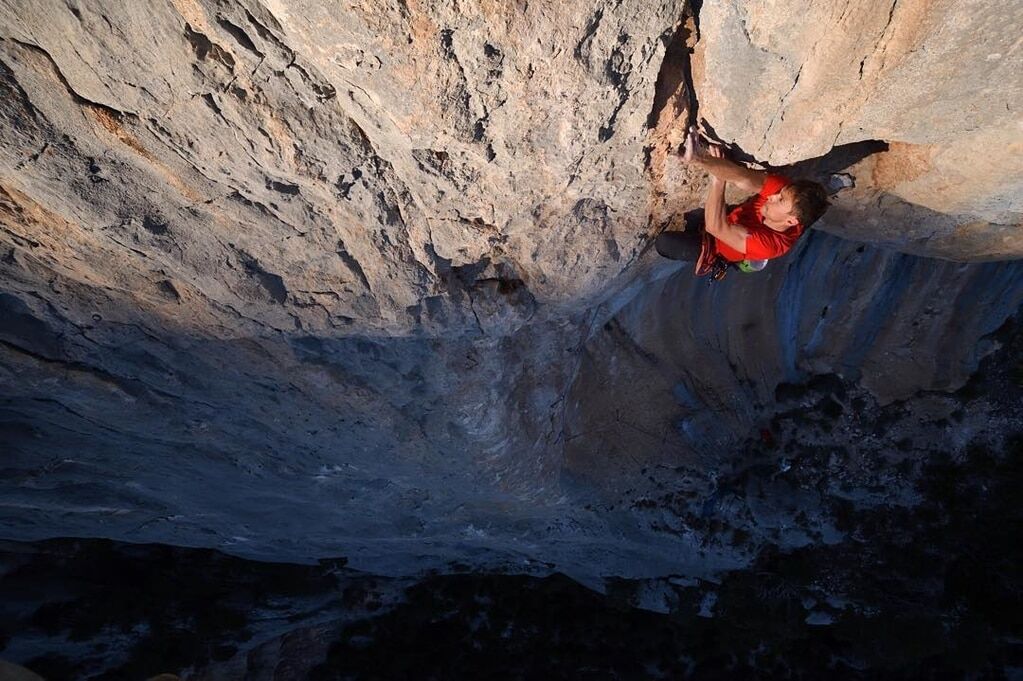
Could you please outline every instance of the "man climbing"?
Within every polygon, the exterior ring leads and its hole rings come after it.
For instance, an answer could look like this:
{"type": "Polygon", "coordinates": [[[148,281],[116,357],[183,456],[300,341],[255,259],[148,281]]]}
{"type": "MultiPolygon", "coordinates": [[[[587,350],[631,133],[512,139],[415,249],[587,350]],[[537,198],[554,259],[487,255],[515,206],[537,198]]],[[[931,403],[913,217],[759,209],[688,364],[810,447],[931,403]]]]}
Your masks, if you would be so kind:
{"type": "Polygon", "coordinates": [[[731,265],[748,272],[762,268],[768,259],[780,257],[790,250],[805,230],[824,213],[828,206],[827,194],[823,186],[815,182],[805,180],[794,182],[782,176],[751,169],[726,159],[720,147],[703,145],[694,129],[688,136],[683,162],[703,166],[712,176],[704,209],[703,224],[687,225],[685,231],[664,232],[655,240],[655,249],[664,257],[696,263],[696,275],[713,274],[715,279],[722,278],[731,265]],[[729,212],[725,204],[725,186],[729,182],[755,195],[729,212]]]}

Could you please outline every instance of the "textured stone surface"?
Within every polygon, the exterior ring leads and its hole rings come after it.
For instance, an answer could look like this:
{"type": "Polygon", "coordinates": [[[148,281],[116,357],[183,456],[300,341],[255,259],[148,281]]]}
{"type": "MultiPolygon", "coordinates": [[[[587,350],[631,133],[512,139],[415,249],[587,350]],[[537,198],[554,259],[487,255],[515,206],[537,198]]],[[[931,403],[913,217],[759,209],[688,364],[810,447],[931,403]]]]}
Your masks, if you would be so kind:
{"type": "Polygon", "coordinates": [[[956,389],[993,343],[979,341],[1023,301],[1023,281],[1015,264],[960,265],[865,249],[823,234],[810,239],[796,258],[758,277],[731,278],[712,288],[668,264],[668,276],[647,283],[620,308],[597,309],[580,323],[529,325],[510,337],[476,339],[319,337],[307,334],[266,335],[234,340],[198,339],[149,328],[150,319],[105,317],[72,323],[56,309],[19,307],[8,297],[7,317],[19,323],[3,336],[7,391],[3,434],[8,445],[2,518],[9,536],[94,535],[223,548],[244,555],[298,560],[344,554],[359,568],[397,572],[456,561],[539,571],[550,563],[575,575],[699,573],[744,560],[726,547],[707,551],[692,536],[660,533],[657,518],[635,514],[628,505],[656,485],[644,471],[655,466],[655,480],[683,466],[697,490],[709,490],[733,443],[749,435],[779,384],[807,374],[837,372],[861,380],[885,400],[904,398],[917,389],[956,389]]]}
{"type": "Polygon", "coordinates": [[[307,566],[241,560],[216,551],[96,540],[53,540],[31,543],[0,541],[0,654],[53,680],[149,677],[158,671],[179,673],[183,679],[502,678],[576,679],[581,668],[597,678],[826,678],[847,679],[955,677],[1010,678],[1019,670],[1019,636],[1023,620],[1018,583],[1023,517],[1017,494],[1023,478],[1023,376],[1018,365],[1023,339],[1018,319],[993,335],[1000,345],[960,391],[927,393],[883,406],[853,381],[830,374],[779,385],[761,435],[736,446],[718,468],[711,493],[694,484],[693,472],[672,464],[649,467],[659,479],[643,495],[617,499],[663,534],[692,535],[706,551],[725,545],[750,556],[749,564],[703,579],[676,574],[649,580],[608,579],[597,594],[560,575],[481,574],[465,563],[451,564],[446,574],[411,579],[362,574],[335,560],[307,566]]]}
{"type": "Polygon", "coordinates": [[[813,233],[788,262],[774,262],[756,276],[733,277],[711,287],[682,273],[649,284],[587,341],[577,376],[568,394],[566,459],[573,474],[595,479],[620,492],[632,487],[639,469],[683,461],[699,470],[713,470],[725,460],[737,434],[751,433],[775,400],[775,386],[809,375],[836,374],[861,383],[884,403],[906,399],[921,390],[953,390],[962,385],[983,355],[999,345],[974,334],[991,334],[1023,301],[1023,281],[1019,264],[966,265],[919,258],[862,246],[821,233],[813,233]],[[614,399],[593,399],[594,395],[613,395],[614,399]]]}
{"type": "Polygon", "coordinates": [[[228,307],[276,328],[345,328],[393,332],[425,327],[449,334],[474,321],[473,300],[479,297],[491,326],[516,322],[532,301],[571,302],[594,295],[644,246],[651,193],[643,150],[659,67],[680,12],[672,3],[574,10],[553,5],[480,5],[477,9],[372,3],[346,7],[317,3],[200,3],[178,0],[152,9],[126,4],[4,3],[8,24],[3,44],[8,122],[2,183],[9,205],[67,222],[68,239],[108,279],[132,280],[139,296],[228,307]],[[86,249],[96,239],[113,253],[99,257],[86,249]],[[521,302],[513,290],[524,280],[529,285],[521,302]]]}
{"type": "Polygon", "coordinates": [[[977,0],[896,0],[890,3],[802,0],[782,4],[767,1],[707,3],[700,13],[701,39],[694,62],[694,77],[700,98],[700,113],[720,137],[767,163],[781,165],[823,155],[834,146],[873,139],[893,143],[888,153],[859,174],[856,197],[842,199],[855,207],[828,216],[826,229],[854,238],[886,242],[911,251],[953,259],[996,259],[1023,255],[1023,159],[1023,129],[1019,112],[1023,109],[1023,51],[1015,33],[1005,28],[1023,22],[1023,10],[1018,5],[977,0]]]}
{"type": "MultiPolygon", "coordinates": [[[[1023,301],[1020,265],[939,262],[818,234],[758,278],[732,277],[712,288],[649,251],[651,236],[700,202],[705,180],[672,155],[698,93],[701,113],[726,137],[760,139],[772,119],[765,103],[737,128],[714,109],[731,94],[709,89],[711,66],[721,87],[750,89],[715,56],[735,19],[729,5],[703,8],[699,20],[677,3],[637,0],[580,7],[558,3],[336,3],[239,0],[133,3],[0,1],[5,20],[0,30],[0,432],[4,447],[0,523],[5,537],[95,536],[218,548],[245,556],[298,561],[346,554],[356,567],[394,574],[464,562],[482,568],[544,572],[554,567],[595,583],[607,575],[707,574],[751,560],[730,546],[705,547],[690,532],[664,533],[658,518],[631,509],[659,479],[684,467],[694,493],[710,493],[722,453],[755,429],[778,384],[833,372],[857,380],[883,402],[960,386],[994,343],[986,339],[1023,301]],[[694,50],[698,89],[687,89],[689,53],[694,50]]],[[[923,134],[892,137],[888,153],[864,159],[826,229],[918,253],[973,260],[1016,254],[1015,195],[969,189],[945,196],[931,190],[966,142],[939,147],[923,134]],[[890,219],[905,204],[906,234],[895,234],[890,219]]],[[[782,157],[742,143],[775,163],[826,152],[832,143],[887,136],[878,126],[867,135],[834,136],[782,157]]],[[[892,90],[883,120],[902,126],[917,101],[892,90]]],[[[917,79],[868,60],[874,91],[917,79]]],[[[1008,118],[999,111],[977,123],[996,141],[1008,118]]],[[[822,45],[799,82],[831,61],[822,45]]],[[[787,145],[795,133],[776,122],[768,138],[787,145]]],[[[757,32],[779,41],[782,27],[771,24],[757,32]]],[[[890,30],[909,30],[897,7],[890,30]]],[[[934,89],[933,117],[947,106],[934,89]]]]}

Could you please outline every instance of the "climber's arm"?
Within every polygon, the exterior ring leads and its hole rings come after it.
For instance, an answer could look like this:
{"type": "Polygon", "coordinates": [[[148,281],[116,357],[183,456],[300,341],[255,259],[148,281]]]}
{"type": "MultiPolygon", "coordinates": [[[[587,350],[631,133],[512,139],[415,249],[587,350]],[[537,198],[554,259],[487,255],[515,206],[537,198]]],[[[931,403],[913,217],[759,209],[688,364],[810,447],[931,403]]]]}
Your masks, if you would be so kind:
{"type": "Polygon", "coordinates": [[[691,129],[688,135],[683,156],[684,162],[701,166],[717,179],[734,184],[742,190],[749,193],[759,193],[763,186],[767,176],[766,172],[751,169],[745,166],[726,159],[720,147],[716,146],[707,146],[701,139],[695,129],[691,129]]]}
{"type": "MultiPolygon", "coordinates": [[[[729,246],[743,253],[746,251],[746,239],[750,232],[740,225],[730,223],[727,218],[727,213],[724,195],[725,193],[726,182],[714,175],[711,181],[705,206],[705,228],[708,233],[729,246]]],[[[709,158],[717,160],[722,152],[719,148],[713,147],[709,151],[709,158]]]]}
{"type": "Polygon", "coordinates": [[[722,157],[716,158],[708,155],[697,162],[716,178],[734,184],[746,193],[759,193],[763,186],[767,173],[763,171],[754,170],[728,160],[722,157]]]}

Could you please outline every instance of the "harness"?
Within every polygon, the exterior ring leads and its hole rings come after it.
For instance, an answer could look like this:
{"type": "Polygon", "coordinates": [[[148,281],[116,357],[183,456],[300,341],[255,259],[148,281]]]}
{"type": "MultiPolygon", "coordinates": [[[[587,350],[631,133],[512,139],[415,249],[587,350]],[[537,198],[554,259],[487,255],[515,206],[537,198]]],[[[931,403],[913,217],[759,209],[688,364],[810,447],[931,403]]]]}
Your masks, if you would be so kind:
{"type": "Polygon", "coordinates": [[[704,231],[700,256],[697,261],[695,272],[696,276],[710,275],[709,283],[722,280],[732,268],[744,273],[754,273],[763,270],[767,264],[768,260],[744,260],[736,262],[730,261],[720,256],[714,251],[710,236],[704,231]]]}

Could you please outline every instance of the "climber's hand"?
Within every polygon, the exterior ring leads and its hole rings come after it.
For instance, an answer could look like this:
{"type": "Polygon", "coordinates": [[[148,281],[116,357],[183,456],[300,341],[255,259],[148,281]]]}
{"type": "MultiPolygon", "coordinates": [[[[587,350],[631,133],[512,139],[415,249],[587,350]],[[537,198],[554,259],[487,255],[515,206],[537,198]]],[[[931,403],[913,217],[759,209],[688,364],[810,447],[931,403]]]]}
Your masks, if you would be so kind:
{"type": "Polygon", "coordinates": [[[690,164],[701,165],[706,156],[707,151],[699,136],[695,127],[689,129],[686,138],[682,159],[684,163],[690,164]]]}
{"type": "Polygon", "coordinates": [[[724,153],[720,146],[712,145],[708,145],[700,136],[696,128],[694,127],[689,130],[687,137],[683,157],[683,162],[696,165],[704,165],[708,159],[720,159],[724,158],[724,153]]]}

